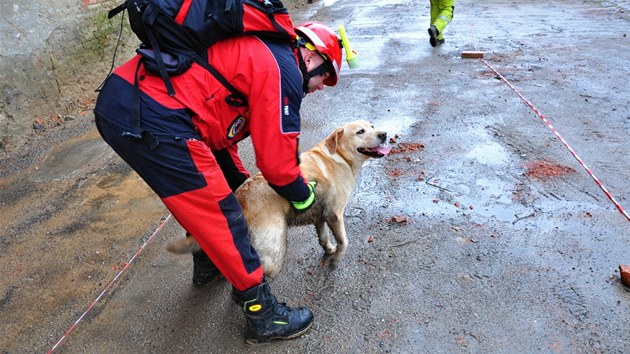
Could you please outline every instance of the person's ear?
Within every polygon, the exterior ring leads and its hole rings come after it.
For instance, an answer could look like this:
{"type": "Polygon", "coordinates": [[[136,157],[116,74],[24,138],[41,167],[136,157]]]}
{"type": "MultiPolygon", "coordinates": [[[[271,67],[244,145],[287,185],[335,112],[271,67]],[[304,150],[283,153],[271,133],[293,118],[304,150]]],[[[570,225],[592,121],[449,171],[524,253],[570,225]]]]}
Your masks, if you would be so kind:
{"type": "Polygon", "coordinates": [[[313,51],[311,51],[309,50],[304,57],[304,60],[307,64],[310,63],[311,60],[313,56],[313,51]]]}

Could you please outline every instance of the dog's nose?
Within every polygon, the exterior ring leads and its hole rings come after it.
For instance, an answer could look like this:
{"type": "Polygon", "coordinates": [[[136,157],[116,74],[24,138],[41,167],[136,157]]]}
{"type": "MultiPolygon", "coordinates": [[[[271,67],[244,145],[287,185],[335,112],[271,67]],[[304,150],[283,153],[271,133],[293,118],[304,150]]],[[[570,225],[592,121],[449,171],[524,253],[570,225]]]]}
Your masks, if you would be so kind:
{"type": "Polygon", "coordinates": [[[381,132],[378,134],[378,138],[383,142],[385,142],[385,141],[387,137],[387,133],[385,132],[381,132]]]}

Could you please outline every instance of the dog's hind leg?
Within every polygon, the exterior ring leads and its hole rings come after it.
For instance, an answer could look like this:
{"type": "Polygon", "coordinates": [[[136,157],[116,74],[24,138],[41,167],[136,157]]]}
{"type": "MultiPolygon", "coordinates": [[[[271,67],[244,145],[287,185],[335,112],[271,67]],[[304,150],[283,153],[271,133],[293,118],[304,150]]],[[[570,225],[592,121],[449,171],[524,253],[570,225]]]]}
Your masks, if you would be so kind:
{"type": "Polygon", "coordinates": [[[167,246],[167,250],[172,253],[179,254],[186,254],[196,252],[201,250],[201,248],[193,237],[185,237],[187,238],[182,238],[168,244],[167,246]]]}
{"type": "Polygon", "coordinates": [[[265,274],[273,278],[279,273],[282,268],[286,256],[287,244],[287,237],[288,227],[285,220],[278,219],[274,220],[271,218],[266,220],[265,225],[251,226],[249,229],[250,242],[256,251],[259,257],[264,270],[265,274]]]}

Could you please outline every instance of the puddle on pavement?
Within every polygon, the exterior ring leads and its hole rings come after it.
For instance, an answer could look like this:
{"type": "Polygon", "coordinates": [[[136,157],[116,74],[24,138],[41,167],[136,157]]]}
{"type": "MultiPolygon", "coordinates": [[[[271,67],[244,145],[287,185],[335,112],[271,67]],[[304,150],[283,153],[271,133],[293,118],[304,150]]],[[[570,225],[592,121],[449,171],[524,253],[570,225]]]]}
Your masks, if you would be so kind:
{"type": "Polygon", "coordinates": [[[499,143],[492,141],[488,141],[474,147],[466,156],[468,158],[473,159],[481,163],[489,165],[505,165],[508,161],[508,154],[506,150],[499,143]]]}
{"type": "MultiPolygon", "coordinates": [[[[419,181],[411,190],[400,192],[415,194],[417,198],[404,198],[404,201],[391,200],[391,208],[402,210],[420,210],[424,216],[435,216],[453,218],[464,216],[469,217],[476,222],[485,223],[491,220],[504,223],[518,224],[518,228],[525,227],[534,228],[541,231],[549,230],[553,227],[551,223],[541,220],[540,215],[532,214],[534,210],[512,199],[516,186],[517,180],[509,177],[501,178],[493,171],[506,170],[510,168],[512,158],[509,151],[493,139],[483,127],[476,127],[464,132],[469,144],[468,150],[462,152],[463,158],[468,161],[458,168],[454,168],[446,164],[434,168],[449,168],[428,176],[424,182],[419,181]]],[[[391,130],[396,130],[400,124],[405,125],[414,123],[410,118],[408,123],[404,119],[399,121],[393,120],[387,122],[391,124],[391,130]]]]}
{"type": "MultiPolygon", "coordinates": [[[[378,8],[387,5],[393,5],[401,3],[397,0],[381,0],[379,1],[371,1],[369,4],[370,7],[378,8]]],[[[324,0],[320,3],[324,6],[331,6],[337,3],[340,0],[324,0]]]]}
{"type": "Polygon", "coordinates": [[[511,198],[512,193],[509,184],[498,180],[479,179],[472,188],[464,184],[453,184],[441,179],[439,187],[426,183],[419,185],[418,190],[413,192],[419,196],[411,201],[407,199],[400,203],[394,201],[393,206],[397,208],[415,210],[421,210],[424,215],[431,216],[439,215],[453,217],[459,214],[469,215],[475,219],[479,218],[485,220],[492,218],[504,222],[511,222],[515,220],[515,213],[511,198]]]}
{"type": "Polygon", "coordinates": [[[402,136],[404,141],[409,142],[416,142],[418,141],[413,141],[414,137],[410,136],[406,136],[405,133],[410,131],[413,123],[417,122],[417,117],[401,115],[397,115],[396,117],[392,118],[376,119],[373,123],[376,129],[383,130],[387,133],[389,138],[393,138],[397,135],[402,136]]]}
{"type": "MultiPolygon", "coordinates": [[[[536,234],[543,234],[552,230],[555,226],[552,220],[544,215],[554,213],[558,206],[558,200],[550,201],[542,205],[548,205],[550,209],[536,210],[512,200],[513,184],[498,179],[480,178],[469,186],[465,184],[450,183],[448,178],[440,178],[440,188],[436,187],[425,182],[414,186],[403,193],[417,195],[417,198],[406,198],[399,200],[392,200],[388,206],[394,210],[416,210],[421,211],[421,215],[429,217],[450,218],[468,217],[473,221],[484,225],[490,221],[510,224],[521,230],[536,230],[536,234]]],[[[376,194],[362,199],[367,203],[379,205],[383,203],[382,196],[376,194]]],[[[576,203],[564,202],[565,206],[560,206],[561,210],[570,210],[570,208],[577,208],[576,203]]],[[[541,205],[541,201],[536,202],[541,205]]]]}
{"type": "Polygon", "coordinates": [[[386,42],[389,41],[389,38],[376,38],[369,36],[363,38],[359,36],[352,37],[352,48],[358,53],[359,63],[359,67],[350,71],[353,73],[360,73],[376,69],[380,67],[382,55],[381,54],[386,42]]]}
{"type": "Polygon", "coordinates": [[[506,205],[512,203],[511,197],[513,188],[513,186],[500,180],[496,179],[491,180],[484,178],[480,178],[482,179],[477,179],[476,184],[480,188],[476,188],[477,192],[480,190],[485,197],[484,200],[491,200],[497,203],[506,205]]]}

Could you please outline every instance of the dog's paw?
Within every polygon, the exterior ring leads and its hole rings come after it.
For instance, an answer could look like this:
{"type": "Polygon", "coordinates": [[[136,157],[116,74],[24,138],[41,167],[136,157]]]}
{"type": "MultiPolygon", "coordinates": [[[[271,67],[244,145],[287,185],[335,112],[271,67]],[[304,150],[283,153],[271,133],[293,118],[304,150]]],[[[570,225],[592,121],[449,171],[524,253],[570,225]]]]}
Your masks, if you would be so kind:
{"type": "Polygon", "coordinates": [[[328,243],[327,245],[323,246],[324,252],[327,255],[331,255],[335,253],[336,253],[337,247],[338,246],[331,244],[333,243],[328,243]]]}
{"type": "Polygon", "coordinates": [[[325,254],[322,258],[322,267],[328,267],[329,270],[334,270],[339,266],[340,262],[340,257],[335,253],[331,254],[325,254]]]}
{"type": "Polygon", "coordinates": [[[341,261],[340,257],[335,256],[331,256],[329,263],[329,267],[333,270],[338,268],[341,262],[341,261]]]}

